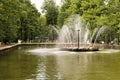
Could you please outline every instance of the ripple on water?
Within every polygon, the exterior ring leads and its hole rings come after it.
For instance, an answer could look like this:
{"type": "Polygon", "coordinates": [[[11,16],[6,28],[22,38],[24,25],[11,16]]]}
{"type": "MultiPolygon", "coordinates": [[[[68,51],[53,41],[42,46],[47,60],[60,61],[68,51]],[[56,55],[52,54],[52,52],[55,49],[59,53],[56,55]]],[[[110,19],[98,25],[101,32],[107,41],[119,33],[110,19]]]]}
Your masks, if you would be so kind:
{"type": "Polygon", "coordinates": [[[120,52],[120,50],[110,49],[106,49],[98,51],[82,52],[78,52],[68,51],[62,51],[58,48],[36,48],[38,49],[29,50],[28,52],[34,55],[39,55],[43,56],[50,55],[62,55],[75,54],[88,54],[101,53],[116,53],[120,52]]]}

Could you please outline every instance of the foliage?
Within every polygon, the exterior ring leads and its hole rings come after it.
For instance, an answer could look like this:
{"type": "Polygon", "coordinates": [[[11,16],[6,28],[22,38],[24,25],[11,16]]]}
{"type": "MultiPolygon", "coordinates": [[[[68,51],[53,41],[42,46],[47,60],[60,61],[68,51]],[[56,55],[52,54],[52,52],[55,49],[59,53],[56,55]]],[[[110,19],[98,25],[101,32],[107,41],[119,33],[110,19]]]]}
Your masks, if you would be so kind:
{"type": "Polygon", "coordinates": [[[44,0],[43,8],[42,6],[43,11],[46,15],[45,14],[47,21],[47,25],[56,25],[57,24],[57,20],[58,10],[58,5],[57,7],[54,1],[55,0],[44,0]]]}
{"type": "MultiPolygon", "coordinates": [[[[110,36],[104,36],[108,38],[107,42],[108,44],[108,41],[113,40],[117,37],[115,36],[120,34],[120,22],[119,24],[120,20],[120,0],[64,0],[59,13],[58,18],[58,25],[61,26],[65,23],[66,19],[70,17],[70,16],[74,14],[78,14],[82,17],[83,17],[86,22],[90,24],[90,26],[88,27],[91,31],[92,33],[93,31],[96,27],[100,27],[105,26],[103,25],[109,26],[110,30],[109,29],[110,33],[107,33],[105,34],[110,36]],[[109,38],[112,34],[114,37],[109,38]]],[[[102,35],[101,38],[103,37],[104,40],[104,38],[102,35]]]]}
{"type": "Polygon", "coordinates": [[[53,39],[54,41],[54,36],[56,35],[51,26],[52,24],[55,28],[58,24],[59,27],[63,26],[69,17],[74,14],[79,14],[86,22],[90,24],[89,28],[92,34],[93,31],[96,27],[109,26],[108,33],[103,33],[106,35],[100,36],[99,40],[106,39],[106,41],[107,43],[116,38],[119,43],[120,27],[120,0],[62,0],[63,2],[60,8],[55,4],[54,0],[44,0],[44,3],[42,7],[44,14],[45,15],[41,15],[38,11],[33,4],[31,4],[30,0],[0,0],[0,42],[4,42],[4,43],[16,41],[19,39],[20,39],[26,42],[26,41],[33,40],[37,37],[38,37],[45,41],[46,38],[50,40],[53,39]]]}
{"type": "Polygon", "coordinates": [[[0,13],[1,11],[0,16],[0,42],[4,42],[5,43],[9,42],[16,41],[19,39],[23,40],[24,41],[28,41],[26,40],[33,39],[37,34],[37,32],[35,31],[39,26],[40,28],[38,19],[40,15],[40,13],[38,13],[37,9],[31,4],[29,0],[13,0],[15,1],[11,0],[1,0],[0,3],[0,13]]]}
{"type": "Polygon", "coordinates": [[[48,29],[47,28],[47,32],[48,36],[45,37],[48,37],[49,40],[54,40],[54,36],[55,34],[53,29],[52,26],[56,27],[57,23],[58,11],[58,5],[57,7],[54,1],[55,0],[44,0],[44,2],[42,8],[46,18],[46,24],[48,25],[46,25],[48,29]]]}

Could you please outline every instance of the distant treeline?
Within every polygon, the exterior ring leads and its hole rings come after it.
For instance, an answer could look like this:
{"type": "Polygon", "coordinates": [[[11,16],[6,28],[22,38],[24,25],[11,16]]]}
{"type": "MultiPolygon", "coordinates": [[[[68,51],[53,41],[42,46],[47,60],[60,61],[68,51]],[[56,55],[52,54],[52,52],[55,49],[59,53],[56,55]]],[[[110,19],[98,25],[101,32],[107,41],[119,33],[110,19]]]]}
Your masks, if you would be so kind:
{"type": "Polygon", "coordinates": [[[32,39],[39,34],[40,27],[39,16],[40,18],[40,13],[37,12],[39,11],[35,8],[34,4],[33,6],[29,0],[0,0],[0,42],[7,43],[14,42],[18,40],[19,39],[24,40],[22,41],[27,41],[29,39],[31,40],[32,39]]]}
{"type": "Polygon", "coordinates": [[[104,26],[108,26],[108,27],[107,31],[106,31],[99,36],[101,37],[99,37],[97,42],[104,41],[107,43],[110,43],[108,42],[115,40],[113,41],[119,42],[120,32],[120,0],[63,0],[63,3],[60,9],[58,16],[58,20],[57,22],[59,26],[62,26],[69,17],[70,16],[73,14],[78,14],[85,20],[88,25],[89,30],[90,28],[91,33],[92,33],[94,29],[100,27],[104,26]]]}
{"type": "Polygon", "coordinates": [[[30,41],[36,40],[36,39],[40,41],[51,41],[55,40],[57,35],[56,34],[54,30],[52,29],[51,25],[57,28],[61,28],[61,27],[64,23],[65,25],[67,20],[71,15],[76,14],[78,14],[88,23],[89,27],[88,27],[92,33],[95,28],[98,27],[105,26],[109,26],[109,30],[104,33],[100,37],[98,40],[98,42],[102,40],[103,40],[107,43],[109,43],[110,41],[117,40],[115,41],[119,42],[120,28],[120,0],[60,0],[62,1],[60,6],[57,6],[54,1],[55,0],[44,0],[44,2],[42,8],[44,15],[43,15],[36,9],[34,4],[31,4],[30,0],[0,0],[0,42],[6,43],[15,42],[19,39],[25,42],[30,41]]]}

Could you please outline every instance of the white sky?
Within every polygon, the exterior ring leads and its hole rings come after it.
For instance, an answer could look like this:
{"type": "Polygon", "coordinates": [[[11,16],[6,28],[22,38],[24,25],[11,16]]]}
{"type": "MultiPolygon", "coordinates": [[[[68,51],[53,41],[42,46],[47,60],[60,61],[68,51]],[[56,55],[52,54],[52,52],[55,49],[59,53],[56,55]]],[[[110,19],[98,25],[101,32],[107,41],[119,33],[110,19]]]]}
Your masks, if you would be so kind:
{"type": "MultiPolygon", "coordinates": [[[[38,9],[39,12],[41,12],[41,7],[43,3],[44,0],[31,0],[31,2],[35,4],[37,9],[38,9]]],[[[56,4],[59,5],[61,0],[56,0],[56,4]]]]}

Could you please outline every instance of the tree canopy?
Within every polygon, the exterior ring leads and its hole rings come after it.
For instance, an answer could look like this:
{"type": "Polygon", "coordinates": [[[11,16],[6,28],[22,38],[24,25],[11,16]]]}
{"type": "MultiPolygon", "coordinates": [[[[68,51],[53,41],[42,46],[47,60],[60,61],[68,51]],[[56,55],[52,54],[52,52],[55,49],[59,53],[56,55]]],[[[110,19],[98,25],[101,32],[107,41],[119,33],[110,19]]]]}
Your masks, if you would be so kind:
{"type": "Polygon", "coordinates": [[[90,26],[88,27],[91,31],[91,32],[97,27],[106,26],[104,25],[109,26],[109,29],[112,29],[107,33],[105,34],[110,36],[107,37],[107,39],[110,39],[106,41],[115,40],[113,39],[118,38],[119,40],[120,28],[119,30],[120,22],[119,24],[120,20],[120,0],[64,0],[63,3],[63,4],[60,9],[60,11],[58,17],[58,22],[57,22],[59,26],[62,26],[69,17],[74,14],[79,14],[86,22],[90,24],[90,26]],[[116,36],[117,34],[117,38],[116,36]],[[111,37],[112,36],[114,37],[111,37]]]}
{"type": "Polygon", "coordinates": [[[1,0],[0,3],[0,41],[5,43],[7,42],[16,41],[18,39],[22,39],[20,40],[26,41],[34,38],[37,34],[36,30],[39,26],[39,22],[38,19],[40,15],[41,14],[37,12],[39,11],[33,6],[29,0],[13,0],[15,1],[11,0],[1,0]]]}
{"type": "Polygon", "coordinates": [[[9,42],[14,42],[20,39],[26,42],[26,41],[33,40],[38,37],[42,39],[44,41],[49,38],[49,40],[54,39],[55,34],[51,26],[55,26],[53,27],[59,26],[60,29],[65,23],[70,16],[74,14],[79,14],[90,26],[88,27],[92,33],[95,28],[97,27],[108,26],[109,28],[107,33],[103,33],[106,35],[102,36],[101,36],[100,40],[104,38],[105,40],[106,38],[106,42],[117,39],[118,43],[119,42],[120,28],[120,0],[62,0],[62,4],[61,6],[57,6],[55,2],[55,0],[44,0],[44,2],[42,8],[44,14],[41,15],[35,7],[34,4],[31,4],[30,0],[0,0],[0,42],[6,43],[9,42]]]}

